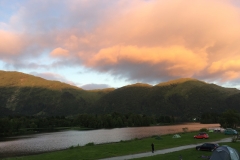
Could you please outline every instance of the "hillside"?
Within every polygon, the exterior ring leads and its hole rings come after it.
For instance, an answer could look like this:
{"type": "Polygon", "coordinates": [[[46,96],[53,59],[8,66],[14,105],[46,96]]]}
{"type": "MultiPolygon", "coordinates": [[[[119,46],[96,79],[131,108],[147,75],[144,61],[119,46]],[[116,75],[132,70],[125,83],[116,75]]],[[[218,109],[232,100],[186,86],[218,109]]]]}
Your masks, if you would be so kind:
{"type": "Polygon", "coordinates": [[[203,112],[213,112],[220,113],[228,109],[234,109],[240,112],[240,91],[232,88],[226,88],[194,79],[187,78],[175,80],[158,84],[154,86],[146,84],[138,83],[126,86],[116,89],[111,88],[107,89],[87,91],[72,85],[55,81],[50,81],[30,75],[17,72],[10,72],[0,71],[0,116],[14,115],[18,114],[23,115],[40,115],[49,116],[62,115],[69,116],[84,113],[99,114],[116,112],[123,113],[129,113],[129,112],[148,115],[168,115],[181,118],[181,119],[185,120],[200,116],[203,112]]]}
{"type": "Polygon", "coordinates": [[[10,72],[0,71],[0,116],[15,114],[32,115],[72,115],[80,113],[84,113],[85,109],[98,99],[103,95],[111,91],[111,89],[107,90],[108,89],[97,91],[86,91],[78,87],[56,81],[50,81],[37,77],[31,75],[25,74],[18,72],[10,72]]]}
{"type": "Polygon", "coordinates": [[[193,118],[198,117],[205,112],[213,112],[220,113],[228,109],[235,109],[240,111],[240,91],[236,89],[226,88],[221,87],[214,84],[210,84],[194,79],[180,79],[171,81],[158,84],[154,86],[142,85],[132,85],[123,87],[115,90],[107,94],[100,98],[94,107],[89,110],[89,112],[98,111],[96,112],[105,113],[118,112],[125,113],[132,112],[141,114],[154,115],[170,115],[175,117],[179,117],[185,120],[193,118]]]}

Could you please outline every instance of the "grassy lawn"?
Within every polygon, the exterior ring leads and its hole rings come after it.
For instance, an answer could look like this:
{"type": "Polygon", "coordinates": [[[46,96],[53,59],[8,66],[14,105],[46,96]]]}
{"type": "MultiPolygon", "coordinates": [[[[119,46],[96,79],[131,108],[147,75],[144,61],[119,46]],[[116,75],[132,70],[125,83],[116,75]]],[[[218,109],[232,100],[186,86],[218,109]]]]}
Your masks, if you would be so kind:
{"type": "MultiPolygon", "coordinates": [[[[151,137],[142,139],[137,139],[129,141],[122,141],[117,143],[113,143],[94,145],[95,144],[77,147],[71,147],[68,149],[61,151],[52,152],[29,156],[19,157],[8,158],[8,160],[18,159],[19,160],[51,160],[65,160],[69,159],[88,160],[98,159],[110,157],[119,156],[137,153],[147,152],[151,151],[151,143],[154,143],[155,147],[155,150],[157,150],[175,147],[190,144],[195,144],[214,141],[229,137],[221,133],[209,133],[210,139],[194,139],[193,136],[199,132],[191,132],[189,133],[180,133],[181,138],[172,138],[173,134],[160,136],[162,138],[156,138],[156,136],[151,137]]],[[[191,150],[186,150],[174,153],[169,154],[168,160],[175,159],[177,155],[179,154],[186,155],[195,154],[198,152],[193,149],[191,150]],[[172,158],[171,154],[175,154],[175,158],[172,158]]],[[[168,154],[164,155],[158,155],[161,156],[167,156],[168,154]]],[[[154,158],[153,156],[149,158],[154,158]]]]}
{"type": "MultiPolygon", "coordinates": [[[[194,147],[193,149],[188,149],[180,151],[170,153],[159,155],[148,157],[133,159],[136,160],[155,160],[164,159],[171,160],[175,160],[179,159],[180,154],[184,160],[204,160],[203,158],[199,158],[203,155],[205,156],[209,156],[213,153],[212,152],[204,151],[196,151],[194,147]]],[[[239,151],[240,151],[240,146],[239,142],[234,143],[230,142],[228,143],[218,143],[221,145],[227,145],[239,151]]]]}

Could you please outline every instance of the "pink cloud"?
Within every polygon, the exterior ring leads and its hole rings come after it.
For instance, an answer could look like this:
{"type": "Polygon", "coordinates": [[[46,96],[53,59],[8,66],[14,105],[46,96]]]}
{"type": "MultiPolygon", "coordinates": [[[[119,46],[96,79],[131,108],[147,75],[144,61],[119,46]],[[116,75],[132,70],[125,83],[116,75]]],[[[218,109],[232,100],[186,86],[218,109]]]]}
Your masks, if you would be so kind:
{"type": "Polygon", "coordinates": [[[22,35],[20,34],[15,33],[3,30],[0,30],[0,55],[11,55],[13,56],[18,54],[21,53],[21,52],[24,47],[24,41],[22,39],[22,35]]]}
{"type": "Polygon", "coordinates": [[[224,73],[224,77],[223,77],[222,81],[226,81],[233,80],[240,78],[239,72],[233,71],[228,71],[224,73]]]}
{"type": "Polygon", "coordinates": [[[141,64],[144,65],[154,65],[164,63],[166,64],[166,67],[161,69],[166,71],[169,75],[176,76],[185,76],[189,77],[202,70],[206,67],[207,63],[207,59],[205,54],[195,53],[181,46],[170,46],[166,48],[157,47],[149,48],[151,47],[145,48],[139,48],[135,46],[115,46],[110,48],[102,49],[99,53],[88,59],[87,64],[88,67],[112,66],[116,65],[119,66],[122,62],[129,63],[137,65],[141,64]],[[185,72],[177,72],[180,70],[185,72]]]}
{"type": "Polygon", "coordinates": [[[212,63],[212,65],[208,68],[208,72],[211,74],[216,74],[221,75],[222,78],[220,79],[223,81],[228,81],[240,78],[240,57],[235,57],[235,60],[233,60],[234,58],[229,60],[225,60],[219,61],[212,63]]]}
{"type": "Polygon", "coordinates": [[[0,54],[4,55],[15,60],[16,54],[24,55],[24,58],[34,58],[34,55],[46,54],[46,50],[50,51],[50,58],[62,57],[58,63],[58,67],[63,66],[79,65],[100,72],[107,72],[118,78],[122,78],[130,80],[157,81],[182,77],[200,77],[203,79],[213,78],[218,79],[235,79],[240,78],[237,74],[239,71],[240,29],[240,7],[236,5],[237,0],[203,0],[185,1],[181,0],[155,1],[136,0],[130,1],[125,0],[115,1],[82,1],[70,0],[68,3],[61,1],[59,7],[64,6],[64,14],[55,9],[58,5],[57,1],[47,2],[43,2],[30,1],[13,16],[10,23],[4,26],[11,25],[11,29],[15,29],[20,26],[19,32],[8,31],[4,30],[0,31],[0,36],[6,40],[0,39],[0,54]],[[54,9],[55,14],[51,15],[54,9]],[[38,5],[38,8],[32,7],[38,5]]]}
{"type": "Polygon", "coordinates": [[[237,58],[234,60],[227,60],[219,61],[212,63],[212,64],[209,68],[209,72],[211,73],[215,73],[221,71],[226,71],[231,70],[240,71],[240,57],[238,58],[237,58]]]}
{"type": "Polygon", "coordinates": [[[65,49],[59,47],[59,48],[54,49],[50,54],[50,56],[55,57],[68,57],[69,55],[69,51],[65,49]]]}
{"type": "MultiPolygon", "coordinates": [[[[156,79],[158,74],[160,79],[162,75],[170,78],[177,77],[195,77],[199,76],[207,78],[213,76],[207,72],[209,66],[210,68],[216,62],[229,58],[230,60],[238,54],[240,39],[240,10],[227,1],[206,1],[206,0],[186,2],[180,1],[156,1],[135,3],[131,6],[131,10],[126,9],[122,12],[118,13],[118,17],[111,18],[95,30],[94,39],[89,39],[91,43],[97,41],[96,46],[99,46],[99,50],[86,55],[83,51],[79,53],[79,57],[84,61],[86,66],[105,72],[109,72],[120,75],[131,77],[130,79],[138,79],[140,74],[135,75],[137,69],[133,65],[146,68],[156,67],[145,74],[141,74],[143,80],[145,76],[152,77],[152,80],[156,79]],[[128,66],[127,74],[123,71],[128,66]],[[161,74],[156,73],[161,71],[161,74]]],[[[214,76],[225,78],[226,74],[220,74],[214,76]]]]}

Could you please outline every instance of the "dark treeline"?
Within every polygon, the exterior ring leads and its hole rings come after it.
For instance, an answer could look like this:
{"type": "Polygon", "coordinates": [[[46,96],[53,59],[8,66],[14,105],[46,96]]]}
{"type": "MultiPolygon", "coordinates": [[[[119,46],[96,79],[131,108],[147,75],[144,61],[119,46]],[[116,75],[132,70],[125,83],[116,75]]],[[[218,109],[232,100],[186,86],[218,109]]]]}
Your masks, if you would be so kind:
{"type": "Polygon", "coordinates": [[[12,116],[0,118],[0,136],[7,136],[23,134],[30,133],[46,131],[55,131],[64,127],[68,128],[73,127],[94,129],[105,128],[133,127],[155,125],[160,123],[165,124],[170,124],[175,122],[173,117],[169,116],[162,116],[156,117],[130,113],[128,114],[113,113],[111,114],[106,114],[100,115],[94,114],[81,114],[75,117],[54,116],[50,117],[23,116],[12,116]]]}
{"type": "Polygon", "coordinates": [[[8,117],[0,118],[0,136],[6,136],[17,135],[21,134],[37,132],[42,131],[52,131],[57,127],[68,127],[72,126],[72,119],[68,119],[63,116],[62,117],[58,116],[54,117],[43,117],[25,116],[10,116],[8,117]]]}
{"type": "Polygon", "coordinates": [[[222,126],[220,127],[227,128],[235,128],[240,125],[240,113],[234,110],[227,110],[227,111],[221,114],[211,113],[206,113],[202,114],[200,119],[200,123],[206,123],[204,124],[213,123],[218,123],[222,126]]]}
{"type": "Polygon", "coordinates": [[[133,127],[146,126],[155,125],[161,123],[165,123],[170,124],[175,122],[173,117],[169,116],[159,116],[159,117],[143,115],[130,113],[128,114],[122,114],[114,112],[115,113],[110,114],[96,115],[84,114],[80,115],[74,120],[74,124],[77,125],[81,126],[79,127],[96,128],[109,128],[128,127],[133,127]]]}
{"type": "MultiPolygon", "coordinates": [[[[29,133],[40,132],[56,131],[58,130],[76,127],[82,129],[92,129],[109,128],[132,127],[169,124],[179,123],[180,121],[176,117],[170,116],[150,116],[138,114],[130,113],[126,114],[122,114],[114,112],[110,114],[81,114],[77,116],[73,117],[57,116],[48,117],[26,116],[11,116],[0,118],[0,136],[9,136],[29,133]]],[[[222,114],[210,113],[203,113],[200,118],[196,119],[202,123],[208,124],[211,123],[218,123],[224,128],[235,128],[240,125],[240,114],[236,111],[232,110],[228,110],[222,114]]]]}

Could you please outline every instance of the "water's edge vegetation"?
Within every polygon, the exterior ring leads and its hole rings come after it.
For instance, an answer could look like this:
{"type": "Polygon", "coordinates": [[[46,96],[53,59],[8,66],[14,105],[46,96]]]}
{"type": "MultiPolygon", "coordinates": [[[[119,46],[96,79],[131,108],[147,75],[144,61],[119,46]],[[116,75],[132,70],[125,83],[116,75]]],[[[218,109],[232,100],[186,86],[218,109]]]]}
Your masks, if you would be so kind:
{"type": "MultiPolygon", "coordinates": [[[[114,112],[110,114],[80,114],[74,117],[56,116],[47,117],[35,116],[11,116],[0,118],[0,141],[2,136],[3,137],[20,135],[47,132],[57,131],[67,129],[73,129],[84,130],[89,129],[112,128],[132,127],[164,125],[169,125],[178,124],[183,122],[176,121],[173,116],[161,116],[163,115],[155,116],[150,116],[146,115],[129,113],[127,114],[123,114],[114,112]]],[[[201,119],[191,121],[200,121],[200,123],[209,124],[214,123],[218,123],[224,128],[228,127],[235,128],[239,125],[240,118],[240,114],[233,110],[228,110],[222,114],[210,113],[206,113],[202,114],[201,119]]]]}

